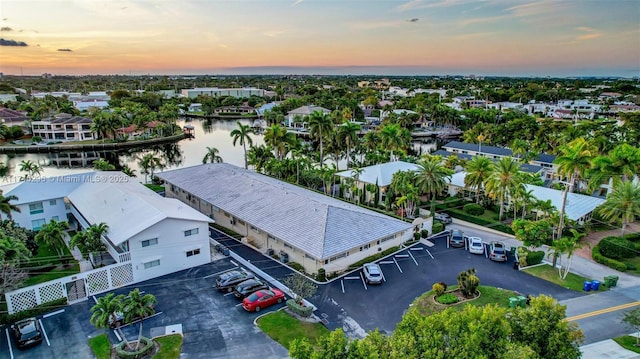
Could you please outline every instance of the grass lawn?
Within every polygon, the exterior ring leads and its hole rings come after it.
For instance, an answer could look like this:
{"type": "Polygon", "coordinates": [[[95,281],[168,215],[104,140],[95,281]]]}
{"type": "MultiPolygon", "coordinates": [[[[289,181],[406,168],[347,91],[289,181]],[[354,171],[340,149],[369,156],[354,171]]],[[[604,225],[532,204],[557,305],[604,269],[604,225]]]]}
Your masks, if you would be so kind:
{"type": "MultiPolygon", "coordinates": [[[[523,271],[534,276],[538,277],[561,286],[568,289],[576,291],[583,292],[584,281],[590,281],[591,279],[580,276],[573,273],[568,274],[565,280],[562,280],[559,276],[557,268],[555,269],[549,265],[543,265],[525,269],[523,271]]],[[[601,283],[598,291],[605,291],[610,289],[604,286],[603,279],[598,279],[601,283]]],[[[588,293],[594,293],[593,291],[588,293]]]]}
{"type": "Polygon", "coordinates": [[[165,189],[163,185],[147,184],[145,184],[145,186],[155,192],[164,191],[165,189]]]}
{"type": "Polygon", "coordinates": [[[288,349],[290,344],[294,339],[303,338],[308,338],[313,346],[317,339],[325,335],[329,334],[329,330],[320,323],[309,323],[300,321],[283,311],[277,311],[266,315],[258,320],[257,324],[267,335],[288,349]]]}
{"type": "Polygon", "coordinates": [[[622,336],[614,338],[613,339],[614,341],[626,349],[630,350],[637,353],[640,353],[640,347],[636,346],[636,344],[638,340],[635,336],[630,336],[626,335],[628,336],[622,336]]]}
{"type": "Polygon", "coordinates": [[[629,263],[633,264],[636,268],[635,270],[627,270],[627,273],[633,274],[640,275],[640,256],[635,256],[637,257],[629,258],[628,258],[621,260],[624,263],[629,263]]]}
{"type": "Polygon", "coordinates": [[[151,359],[178,359],[180,356],[183,339],[182,335],[178,334],[166,336],[154,339],[160,346],[160,348],[156,354],[151,359]]]}
{"type": "Polygon", "coordinates": [[[28,277],[22,284],[23,287],[25,287],[41,283],[60,278],[68,276],[79,273],[80,271],[79,263],[74,259],[71,266],[66,266],[60,269],[55,269],[51,271],[44,273],[28,277]]]}
{"type": "Polygon", "coordinates": [[[89,345],[97,359],[111,359],[111,344],[106,334],[102,334],[95,337],[89,339],[89,345]]]}
{"type": "MultiPolygon", "coordinates": [[[[423,315],[431,315],[441,311],[448,307],[458,310],[463,309],[467,304],[477,306],[483,306],[489,304],[496,304],[501,307],[509,307],[509,298],[514,297],[521,294],[508,290],[489,286],[479,286],[478,289],[481,294],[479,298],[449,306],[444,305],[434,302],[432,298],[434,295],[433,291],[429,291],[423,294],[412,303],[409,310],[416,310],[423,315]]],[[[457,288],[457,284],[456,286],[448,286],[447,291],[457,288]]]]}
{"type": "MultiPolygon", "coordinates": [[[[56,269],[49,271],[42,270],[40,275],[38,270],[32,271],[30,276],[23,282],[22,286],[24,287],[33,285],[79,273],[80,272],[79,263],[73,258],[67,246],[63,248],[65,258],[72,258],[64,268],[56,269]]],[[[33,267],[62,266],[60,260],[54,248],[45,244],[39,244],[37,254],[30,258],[28,266],[33,267]]]]}

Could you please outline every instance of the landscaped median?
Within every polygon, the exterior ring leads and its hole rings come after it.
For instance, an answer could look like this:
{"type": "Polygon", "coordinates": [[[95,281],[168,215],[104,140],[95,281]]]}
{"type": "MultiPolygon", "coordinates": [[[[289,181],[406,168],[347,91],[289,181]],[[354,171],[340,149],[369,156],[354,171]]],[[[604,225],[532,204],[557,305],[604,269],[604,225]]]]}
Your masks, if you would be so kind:
{"type": "MultiPolygon", "coordinates": [[[[151,359],[178,359],[180,356],[183,340],[183,336],[179,334],[166,335],[168,336],[157,337],[153,339],[156,348],[154,348],[155,353],[152,354],[151,359]]],[[[112,358],[112,353],[115,349],[111,344],[106,334],[102,334],[89,339],[89,345],[97,359],[108,359],[112,358]]]]}
{"type": "MultiPolygon", "coordinates": [[[[571,290],[584,292],[584,282],[592,282],[592,278],[586,278],[573,273],[568,273],[565,279],[562,279],[559,274],[557,268],[554,268],[550,265],[546,264],[542,264],[522,269],[522,271],[531,275],[535,276],[571,290]]],[[[589,291],[589,293],[594,293],[598,291],[605,291],[609,290],[604,281],[600,280],[601,282],[597,291],[589,291]]]]}
{"type": "Polygon", "coordinates": [[[292,340],[306,338],[314,345],[321,337],[329,334],[329,330],[325,326],[318,322],[309,322],[295,318],[284,310],[274,312],[263,315],[256,320],[258,327],[270,337],[277,342],[288,349],[292,340]]]}

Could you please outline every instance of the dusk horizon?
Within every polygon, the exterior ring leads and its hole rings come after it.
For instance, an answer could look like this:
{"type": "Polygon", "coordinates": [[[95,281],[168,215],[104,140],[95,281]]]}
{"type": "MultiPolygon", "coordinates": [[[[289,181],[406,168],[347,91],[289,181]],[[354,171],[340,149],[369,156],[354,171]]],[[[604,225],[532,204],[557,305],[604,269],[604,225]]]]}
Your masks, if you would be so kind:
{"type": "Polygon", "coordinates": [[[401,2],[377,1],[363,5],[358,1],[324,2],[309,0],[242,1],[197,1],[100,0],[81,2],[62,0],[49,2],[8,0],[3,2],[0,23],[0,71],[6,75],[108,75],[147,74],[162,75],[185,74],[247,74],[424,76],[463,75],[522,77],[636,77],[640,75],[640,7],[634,1],[614,0],[609,2],[585,1],[527,1],[414,0],[401,2]]]}

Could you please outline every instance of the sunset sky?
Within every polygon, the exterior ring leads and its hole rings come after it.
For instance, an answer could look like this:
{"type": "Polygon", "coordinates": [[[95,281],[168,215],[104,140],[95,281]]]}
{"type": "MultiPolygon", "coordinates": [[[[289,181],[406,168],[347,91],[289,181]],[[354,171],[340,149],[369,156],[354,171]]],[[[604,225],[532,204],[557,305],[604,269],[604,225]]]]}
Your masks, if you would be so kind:
{"type": "Polygon", "coordinates": [[[93,0],[3,0],[0,4],[0,72],[7,74],[39,75],[45,72],[55,74],[198,74],[309,73],[415,75],[465,74],[524,76],[640,76],[640,0],[509,1],[422,0],[402,1],[368,0],[139,0],[117,1],[93,0]]]}

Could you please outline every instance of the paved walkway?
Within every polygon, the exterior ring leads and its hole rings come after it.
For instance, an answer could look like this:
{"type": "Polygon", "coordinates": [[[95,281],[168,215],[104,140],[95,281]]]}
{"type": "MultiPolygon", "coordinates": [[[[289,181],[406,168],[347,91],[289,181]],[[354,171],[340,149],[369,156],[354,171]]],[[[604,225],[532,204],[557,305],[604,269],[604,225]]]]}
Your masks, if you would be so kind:
{"type": "MultiPolygon", "coordinates": [[[[616,343],[615,341],[610,339],[587,345],[580,347],[582,354],[582,359],[609,359],[607,358],[616,359],[640,359],[640,354],[634,352],[626,349],[616,343]]],[[[632,335],[637,335],[634,332],[632,335]]]]}
{"type": "MultiPolygon", "coordinates": [[[[610,236],[621,236],[621,229],[613,229],[611,230],[599,231],[591,233],[582,239],[582,242],[586,243],[587,245],[580,249],[575,251],[575,255],[585,258],[590,259],[592,258],[592,248],[599,243],[601,239],[610,236]]],[[[627,226],[625,233],[629,233],[640,232],[640,223],[632,223],[627,226]]]]}
{"type": "MultiPolygon", "coordinates": [[[[70,251],[74,258],[78,261],[80,269],[80,272],[84,272],[89,271],[94,269],[90,262],[90,261],[84,259],[81,252],[79,251],[77,247],[76,247],[72,249],[70,247],[70,251]]],[[[64,239],[67,246],[69,247],[70,236],[66,232],[65,235],[65,239],[64,239]]]]}

